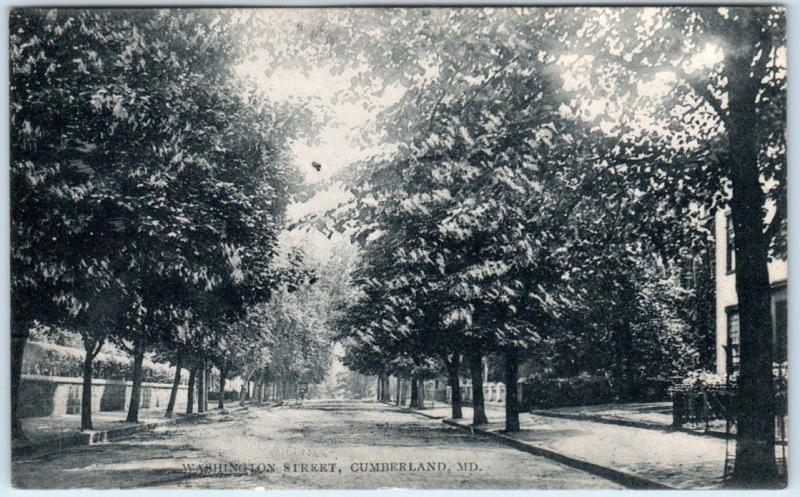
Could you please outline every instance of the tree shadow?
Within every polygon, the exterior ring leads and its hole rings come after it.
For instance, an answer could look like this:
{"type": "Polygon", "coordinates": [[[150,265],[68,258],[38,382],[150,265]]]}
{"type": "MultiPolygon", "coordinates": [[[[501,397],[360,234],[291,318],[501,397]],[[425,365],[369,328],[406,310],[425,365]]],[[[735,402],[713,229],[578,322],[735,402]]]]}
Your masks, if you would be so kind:
{"type": "MultiPolygon", "coordinates": [[[[85,447],[79,447],[49,454],[23,461],[14,461],[12,469],[12,482],[15,487],[30,489],[100,488],[104,489],[136,487],[149,484],[155,480],[162,480],[166,477],[173,479],[187,476],[182,467],[183,462],[196,463],[200,458],[201,452],[191,446],[184,444],[152,443],[143,444],[130,440],[85,447]]],[[[160,434],[157,438],[166,439],[168,434],[160,434]]]]}

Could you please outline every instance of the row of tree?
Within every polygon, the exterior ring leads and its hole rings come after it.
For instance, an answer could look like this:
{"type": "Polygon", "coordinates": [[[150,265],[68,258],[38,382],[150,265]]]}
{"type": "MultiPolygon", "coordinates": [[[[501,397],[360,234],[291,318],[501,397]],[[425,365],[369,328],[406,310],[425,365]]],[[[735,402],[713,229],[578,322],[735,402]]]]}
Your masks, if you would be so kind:
{"type": "MultiPolygon", "coordinates": [[[[534,356],[552,342],[562,349],[589,341],[604,349],[623,384],[633,384],[638,364],[665,364],[660,372],[679,369],[679,361],[697,348],[686,332],[690,314],[679,311],[687,296],[663,274],[663,268],[681,267],[685,255],[706,251],[714,211],[729,207],[733,219],[742,343],[735,477],[746,484],[775,478],[770,297],[767,262],[785,250],[785,39],[783,10],[774,8],[722,9],[703,8],[601,9],[479,9],[374,11],[331,14],[317,31],[341,54],[358,54],[354,80],[371,87],[403,86],[406,94],[378,120],[378,136],[395,144],[395,149],[348,172],[353,210],[330,222],[349,230],[365,250],[353,275],[359,293],[337,327],[348,348],[346,363],[361,372],[425,376],[435,360],[449,370],[457,416],[457,372],[462,356],[472,371],[474,423],[484,423],[480,361],[489,352],[504,354],[506,385],[516,385],[520,358],[534,356]]],[[[516,388],[507,388],[506,430],[519,429],[516,388]]]]}
{"type": "MultiPolygon", "coordinates": [[[[279,254],[278,241],[293,184],[287,144],[296,134],[303,109],[268,102],[236,74],[235,66],[246,54],[248,33],[258,29],[241,16],[206,10],[13,10],[10,21],[12,254],[12,413],[14,437],[23,436],[17,412],[23,353],[30,330],[36,323],[80,332],[85,350],[82,429],[91,429],[91,388],[93,360],[108,341],[131,354],[133,387],[127,421],[138,422],[144,356],[149,353],[176,365],[176,388],[183,368],[190,370],[190,388],[198,383],[199,405],[205,407],[208,372],[215,365],[223,380],[233,374],[251,375],[249,350],[261,346],[259,372],[271,367],[274,378],[303,375],[308,364],[324,364],[322,346],[291,342],[308,338],[315,323],[305,321],[292,329],[292,291],[305,290],[315,280],[298,251],[279,254]],[[298,359],[298,348],[309,355],[305,361],[298,359]]],[[[168,411],[174,408],[174,390],[168,411]]]]}

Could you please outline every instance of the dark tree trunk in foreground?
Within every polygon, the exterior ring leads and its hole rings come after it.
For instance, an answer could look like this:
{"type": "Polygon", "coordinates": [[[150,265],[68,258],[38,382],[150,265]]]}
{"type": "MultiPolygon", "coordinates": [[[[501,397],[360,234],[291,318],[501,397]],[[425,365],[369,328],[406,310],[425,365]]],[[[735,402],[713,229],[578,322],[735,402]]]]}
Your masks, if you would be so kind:
{"type": "Polygon", "coordinates": [[[444,359],[445,364],[448,376],[448,384],[451,389],[451,415],[452,419],[460,419],[463,417],[462,410],[462,401],[459,380],[460,358],[460,354],[453,354],[453,355],[444,359]]]}
{"type": "Polygon", "coordinates": [[[732,186],[732,196],[730,204],[734,230],[734,246],[736,262],[736,286],[740,324],[740,369],[738,381],[738,399],[736,453],[733,477],[737,483],[747,486],[760,486],[775,481],[776,477],[773,379],[772,366],[773,341],[772,337],[771,292],[768,271],[769,241],[764,233],[763,208],[766,200],[759,177],[758,159],[760,138],[755,99],[758,93],[759,81],[749,76],[754,49],[737,51],[725,65],[731,69],[725,72],[728,77],[729,119],[725,121],[730,146],[729,169],[732,186]]]}
{"type": "Polygon", "coordinates": [[[85,347],[85,354],[83,368],[82,397],[81,400],[81,431],[89,430],[93,430],[92,417],[92,377],[93,373],[92,369],[93,363],[92,350],[85,347]]]}
{"type": "Polygon", "coordinates": [[[170,394],[170,396],[166,410],[165,417],[172,417],[173,414],[178,392],[180,385],[182,366],[182,355],[178,353],[176,360],[175,369],[175,373],[172,388],[170,394]]]}
{"type": "Polygon", "coordinates": [[[263,378],[261,374],[259,374],[256,379],[255,386],[254,395],[255,405],[262,406],[262,402],[263,378]]]}
{"type": "Polygon", "coordinates": [[[11,363],[11,407],[12,429],[12,438],[16,440],[22,440],[25,438],[19,415],[19,397],[23,364],[23,357],[25,348],[29,335],[29,329],[27,321],[12,321],[12,340],[11,363]]]}
{"type": "Polygon", "coordinates": [[[635,301],[635,291],[629,286],[621,289],[615,293],[615,298],[622,308],[614,312],[617,318],[612,334],[612,346],[614,361],[612,376],[615,391],[620,401],[633,401],[636,397],[638,388],[632,365],[631,355],[637,353],[633,341],[632,318],[626,314],[626,309],[630,307],[629,303],[635,301]]]}
{"type": "Polygon", "coordinates": [[[382,379],[381,375],[378,375],[376,381],[376,400],[381,402],[382,398],[382,385],[383,387],[382,379]]]}
{"type": "Polygon", "coordinates": [[[135,345],[134,353],[131,397],[126,422],[139,423],[138,418],[141,400],[142,375],[143,371],[144,345],[140,339],[135,345]]]}
{"type": "Polygon", "coordinates": [[[485,413],[483,390],[483,377],[482,356],[480,352],[476,350],[472,350],[467,354],[468,358],[472,384],[473,425],[478,425],[487,424],[488,420],[485,413]]]}
{"type": "Polygon", "coordinates": [[[92,418],[92,390],[93,368],[93,362],[103,345],[103,341],[92,339],[84,335],[83,340],[85,355],[84,359],[81,407],[81,431],[93,429],[92,418]]]}
{"type": "Polygon", "coordinates": [[[401,398],[403,385],[403,381],[401,377],[397,376],[396,378],[395,401],[395,405],[400,407],[401,403],[401,398]]]}
{"type": "Polygon", "coordinates": [[[197,368],[197,413],[205,413],[205,404],[203,396],[206,390],[205,387],[205,367],[203,362],[197,368]]]}
{"type": "Polygon", "coordinates": [[[391,402],[391,392],[389,382],[389,376],[385,373],[382,378],[382,388],[381,386],[382,400],[384,402],[391,402]]]}
{"type": "Polygon", "coordinates": [[[418,404],[417,409],[424,409],[425,407],[426,396],[425,387],[425,382],[424,378],[420,377],[417,380],[417,386],[418,384],[417,391],[418,389],[417,398],[417,402],[418,404]]]}
{"type": "Polygon", "coordinates": [[[196,380],[196,376],[197,366],[191,368],[188,380],[187,391],[187,401],[186,414],[192,414],[194,409],[194,393],[196,380]]]}
{"type": "Polygon", "coordinates": [[[226,379],[225,378],[226,370],[224,362],[220,367],[219,388],[219,396],[217,408],[221,410],[224,408],[224,396],[226,379]]]}
{"type": "Polygon", "coordinates": [[[208,366],[204,366],[204,376],[205,374],[204,385],[203,398],[204,406],[204,412],[209,410],[208,404],[209,398],[209,393],[211,386],[211,368],[208,366]]]}
{"type": "Polygon", "coordinates": [[[239,405],[241,406],[245,404],[246,394],[246,389],[248,385],[248,381],[244,381],[241,385],[239,392],[239,405]]]}
{"type": "Polygon", "coordinates": [[[520,430],[519,409],[519,405],[517,395],[518,367],[518,350],[512,346],[505,347],[505,385],[506,383],[505,428],[505,432],[515,432],[520,430]]]}
{"type": "Polygon", "coordinates": [[[411,380],[410,405],[409,403],[409,408],[415,409],[419,407],[419,400],[418,381],[416,377],[412,377],[411,380]]]}

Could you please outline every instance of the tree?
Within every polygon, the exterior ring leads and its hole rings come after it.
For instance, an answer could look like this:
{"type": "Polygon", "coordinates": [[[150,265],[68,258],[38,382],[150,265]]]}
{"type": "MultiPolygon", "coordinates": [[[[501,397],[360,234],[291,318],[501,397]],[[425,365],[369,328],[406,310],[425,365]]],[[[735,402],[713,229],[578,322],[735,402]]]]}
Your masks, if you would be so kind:
{"type": "Polygon", "coordinates": [[[127,311],[112,338],[134,358],[134,387],[128,420],[137,421],[144,354],[212,303],[223,304],[223,319],[233,319],[250,297],[263,300],[271,285],[268,267],[288,197],[286,139],[294,133],[291,107],[271,107],[241,85],[232,70],[243,48],[248,29],[241,18],[209,11],[19,11],[13,15],[13,122],[19,132],[14,138],[15,232],[20,234],[14,246],[15,302],[15,386],[27,328],[34,320],[45,321],[59,315],[59,305],[85,309],[77,291],[86,267],[106,269],[123,287],[127,311]],[[59,110],[57,120],[46,117],[53,108],[59,110]],[[51,182],[52,188],[41,188],[41,181],[51,182]]]}
{"type": "MultiPolygon", "coordinates": [[[[367,246],[382,244],[394,269],[385,288],[393,293],[380,318],[395,328],[394,336],[413,343],[458,344],[464,347],[473,373],[475,423],[484,423],[480,367],[484,353],[499,348],[508,355],[509,384],[515,386],[518,352],[539,342],[555,312],[556,296],[564,302],[578,292],[562,280],[568,259],[554,255],[577,247],[592,220],[586,214],[599,203],[586,201],[591,183],[600,173],[592,139],[579,139],[585,129],[556,112],[554,89],[542,55],[543,45],[536,30],[526,29],[538,21],[552,25],[546,18],[509,11],[460,13],[423,11],[405,14],[400,23],[380,16],[370,17],[382,30],[405,29],[399,60],[386,61],[382,51],[374,59],[389,63],[388,77],[404,82],[407,93],[382,116],[381,124],[399,144],[388,160],[366,162],[349,176],[357,218],[363,228],[355,237],[367,240],[367,246]],[[438,50],[433,60],[423,54],[413,36],[448,40],[448,50],[438,50]],[[495,34],[499,26],[514,32],[532,33],[529,37],[511,38],[498,48],[496,38],[476,38],[473,33],[495,34]],[[449,330],[442,341],[429,340],[432,328],[449,330]],[[440,314],[445,311],[440,322],[427,316],[440,314]],[[371,233],[379,233],[379,238],[370,242],[371,233]],[[426,304],[433,308],[432,314],[424,311],[426,304]]],[[[518,429],[518,414],[512,388],[507,414],[508,430],[518,429]]],[[[436,351],[449,356],[450,349],[436,351]]]]}
{"type": "Polygon", "coordinates": [[[645,194],[673,200],[673,212],[690,216],[728,206],[733,220],[737,266],[736,284],[741,326],[741,368],[738,386],[737,447],[734,480],[743,485],[759,485],[774,481],[775,475],[770,288],[767,266],[770,257],[785,255],[786,180],[785,153],[785,16],[782,8],[699,8],[592,10],[580,19],[581,32],[565,51],[579,57],[586,55],[590,76],[580,90],[594,89],[587,98],[593,99],[605,82],[611,83],[612,99],[625,113],[617,114],[622,126],[608,126],[621,143],[608,155],[629,165],[621,174],[645,194]],[[652,109],[648,117],[662,132],[649,133],[626,126],[632,114],[640,116],[645,108],[652,109]],[[660,79],[666,83],[657,95],[640,95],[639,87],[660,79]],[[593,34],[605,32],[602,42],[593,34]]]}
{"type": "MultiPolygon", "coordinates": [[[[533,315],[528,295],[546,291],[542,285],[555,272],[540,256],[548,247],[548,230],[562,229],[571,204],[559,202],[556,188],[548,189],[547,180],[564,186],[563,168],[551,173],[536,163],[557,162],[562,167],[575,157],[575,135],[568,135],[570,156],[558,156],[553,141],[564,121],[551,106],[552,92],[538,53],[529,49],[540,44],[536,34],[524,39],[513,38],[500,48],[493,47],[497,39],[474,38],[474,33],[496,34],[497,25],[513,26],[512,31],[537,33],[524,28],[533,21],[515,12],[449,12],[421,11],[389,16],[367,15],[381,31],[403,30],[401,41],[389,52],[368,53],[387,82],[401,81],[407,88],[403,98],[385,113],[380,124],[399,145],[389,160],[369,161],[351,173],[349,187],[355,198],[355,216],[362,228],[355,238],[379,248],[366,254],[392,261],[394,280],[383,286],[392,293],[377,319],[384,328],[393,327],[391,339],[432,346],[436,354],[452,355],[450,344],[465,347],[473,375],[475,424],[487,422],[483,412],[480,367],[483,353],[500,346],[509,353],[512,374],[516,369],[516,349],[540,340],[530,318],[517,318],[518,312],[533,315]],[[419,51],[426,46],[414,37],[444,39],[448,47],[432,57],[419,51]],[[532,192],[540,202],[521,203],[520,192],[532,192]],[[547,205],[554,215],[541,216],[547,205]],[[375,232],[380,238],[369,241],[375,232]],[[543,217],[543,223],[530,222],[543,217]]],[[[507,403],[509,430],[518,425],[515,402],[507,403]]],[[[362,48],[370,42],[361,38],[355,44],[362,48]]],[[[550,295],[537,295],[541,303],[550,295]]]]}
{"type": "MultiPolygon", "coordinates": [[[[12,265],[12,432],[15,439],[22,436],[17,410],[22,358],[30,327],[36,322],[54,324],[70,313],[78,314],[85,306],[73,292],[86,271],[102,271],[109,261],[97,252],[93,232],[106,233],[110,227],[107,220],[92,218],[97,209],[93,193],[104,189],[105,185],[91,176],[87,162],[92,160],[97,147],[86,140],[79,120],[73,118],[78,107],[70,96],[78,93],[87,66],[97,65],[85,56],[69,62],[58,52],[61,44],[85,49],[92,39],[75,28],[75,19],[64,19],[59,23],[55,13],[27,15],[26,11],[16,10],[11,15],[11,125],[12,265]],[[63,70],[56,71],[58,62],[63,62],[63,70]]],[[[89,342],[87,357],[95,350],[94,344],[89,342]]]]}

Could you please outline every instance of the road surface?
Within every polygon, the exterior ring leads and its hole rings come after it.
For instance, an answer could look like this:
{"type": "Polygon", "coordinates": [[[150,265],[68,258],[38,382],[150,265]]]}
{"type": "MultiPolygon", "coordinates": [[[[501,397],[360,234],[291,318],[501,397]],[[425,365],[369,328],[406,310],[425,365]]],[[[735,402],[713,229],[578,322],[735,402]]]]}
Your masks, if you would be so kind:
{"type": "Polygon", "coordinates": [[[165,488],[310,489],[454,488],[459,489],[576,489],[621,488],[612,483],[580,471],[501,445],[494,441],[447,427],[438,421],[399,411],[393,407],[373,402],[307,402],[303,405],[233,411],[189,424],[165,427],[122,441],[72,449],[38,457],[14,459],[13,478],[15,486],[25,488],[121,488],[154,487],[165,488]]]}

